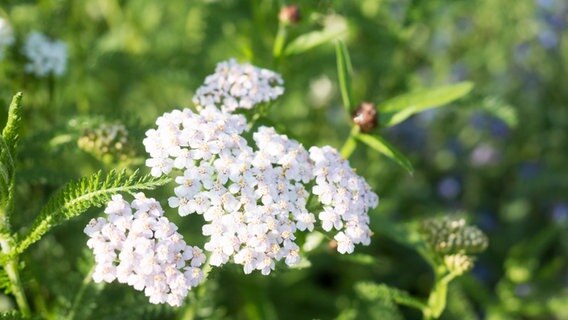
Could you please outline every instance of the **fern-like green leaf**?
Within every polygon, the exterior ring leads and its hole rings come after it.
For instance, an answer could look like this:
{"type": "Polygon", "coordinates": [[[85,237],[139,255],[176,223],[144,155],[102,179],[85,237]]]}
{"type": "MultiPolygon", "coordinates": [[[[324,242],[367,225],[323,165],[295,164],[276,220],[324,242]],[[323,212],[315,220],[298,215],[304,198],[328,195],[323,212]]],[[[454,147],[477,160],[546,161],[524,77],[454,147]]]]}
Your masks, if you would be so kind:
{"type": "Polygon", "coordinates": [[[12,155],[14,156],[17,145],[19,138],[21,126],[21,103],[23,95],[20,91],[13,98],[9,108],[7,122],[2,132],[2,136],[6,142],[7,145],[12,155]]]}
{"type": "Polygon", "coordinates": [[[7,311],[9,312],[4,312],[0,313],[0,320],[17,320],[24,319],[24,317],[17,311],[7,311]]]}
{"type": "Polygon", "coordinates": [[[117,172],[113,170],[106,175],[99,171],[99,172],[66,185],[50,199],[40,212],[27,235],[23,239],[17,246],[14,253],[19,254],[26,250],[29,246],[37,241],[47,232],[55,226],[73,218],[83,213],[89,208],[102,206],[108,202],[112,195],[123,192],[131,193],[143,190],[153,189],[159,186],[166,184],[170,179],[166,177],[157,178],[149,175],[142,175],[135,171],[132,175],[128,175],[125,171],[117,172]]]}
{"type": "Polygon", "coordinates": [[[420,310],[424,310],[426,307],[425,303],[418,299],[411,296],[408,292],[383,284],[379,284],[367,282],[361,282],[356,284],[356,290],[359,296],[367,300],[393,301],[393,302],[420,310]]]}
{"type": "Polygon", "coordinates": [[[12,187],[14,174],[14,160],[12,154],[9,147],[4,138],[0,136],[0,208],[4,208],[8,202],[10,195],[10,191],[12,187]]]}

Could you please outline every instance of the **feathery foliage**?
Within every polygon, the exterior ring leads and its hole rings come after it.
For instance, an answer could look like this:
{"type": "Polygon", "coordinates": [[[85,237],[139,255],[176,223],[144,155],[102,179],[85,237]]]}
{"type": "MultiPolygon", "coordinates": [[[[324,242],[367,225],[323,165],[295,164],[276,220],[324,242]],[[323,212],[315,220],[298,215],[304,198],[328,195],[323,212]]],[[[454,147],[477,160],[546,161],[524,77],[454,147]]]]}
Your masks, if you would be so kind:
{"type": "Polygon", "coordinates": [[[14,155],[19,139],[20,132],[21,126],[21,103],[23,95],[20,91],[13,98],[9,108],[7,122],[2,132],[2,135],[5,140],[8,147],[12,155],[14,155]]]}
{"type": "Polygon", "coordinates": [[[6,312],[0,313],[0,320],[15,320],[24,319],[24,318],[19,312],[15,311],[8,311],[10,312],[6,312]]]}
{"type": "Polygon", "coordinates": [[[75,182],[69,183],[53,196],[43,208],[36,219],[28,233],[18,245],[15,253],[19,254],[26,250],[29,246],[37,241],[47,232],[53,227],[81,214],[91,207],[103,205],[110,200],[112,195],[122,192],[134,193],[140,190],[149,190],[165,184],[170,180],[166,177],[157,178],[149,175],[142,175],[137,171],[129,176],[125,171],[117,172],[113,170],[106,174],[104,174],[100,171],[88,177],[83,178],[75,182]]]}
{"type": "Polygon", "coordinates": [[[403,305],[417,309],[421,310],[425,307],[425,303],[411,296],[408,292],[398,289],[389,286],[384,284],[378,284],[366,282],[361,282],[356,285],[356,289],[359,294],[363,297],[370,300],[386,300],[394,302],[398,304],[403,305]]]}
{"type": "MultiPolygon", "coordinates": [[[[8,204],[11,197],[11,192],[14,182],[15,154],[20,132],[21,124],[21,107],[22,93],[18,92],[13,98],[9,108],[7,122],[2,132],[2,136],[0,138],[0,207],[4,207],[8,204]]],[[[7,227],[6,222],[3,227],[7,227]]]]}
{"type": "Polygon", "coordinates": [[[5,207],[8,202],[10,195],[10,191],[12,187],[13,180],[14,174],[14,160],[10,151],[10,149],[4,138],[0,136],[0,207],[5,207]]]}

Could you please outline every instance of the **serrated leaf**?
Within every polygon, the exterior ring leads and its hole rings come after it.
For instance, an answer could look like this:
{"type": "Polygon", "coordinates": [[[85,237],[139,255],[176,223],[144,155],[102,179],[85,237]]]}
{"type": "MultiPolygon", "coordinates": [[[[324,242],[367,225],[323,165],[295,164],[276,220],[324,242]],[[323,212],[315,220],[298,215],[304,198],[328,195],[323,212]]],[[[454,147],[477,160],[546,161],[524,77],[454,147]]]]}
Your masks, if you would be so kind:
{"type": "Polygon", "coordinates": [[[419,310],[423,310],[426,306],[424,302],[412,296],[408,292],[383,284],[379,284],[368,282],[360,282],[355,285],[356,292],[363,298],[369,300],[382,300],[393,301],[398,304],[407,306],[415,308],[419,310]]]}
{"type": "Polygon", "coordinates": [[[9,107],[8,114],[7,122],[2,132],[2,136],[6,142],[7,145],[12,155],[14,155],[15,151],[19,138],[21,126],[21,109],[22,93],[18,92],[13,98],[11,103],[9,107]]]}
{"type": "Polygon", "coordinates": [[[302,53],[323,44],[333,40],[345,33],[347,29],[344,27],[339,28],[327,28],[320,31],[313,31],[299,36],[290,42],[286,47],[284,51],[284,56],[289,56],[302,53]]]}
{"type": "Polygon", "coordinates": [[[393,146],[381,137],[379,136],[360,133],[355,136],[358,140],[366,144],[372,148],[380,152],[390,158],[396,162],[404,168],[411,174],[413,173],[413,168],[411,162],[399,151],[393,146]]]}
{"type": "Polygon", "coordinates": [[[0,135],[0,207],[4,207],[8,202],[10,198],[11,190],[13,184],[14,172],[14,160],[11,151],[4,138],[0,135]]]}
{"type": "Polygon", "coordinates": [[[73,218],[83,213],[88,209],[95,206],[101,206],[105,204],[110,200],[112,195],[123,192],[131,193],[143,190],[148,190],[166,184],[170,179],[166,177],[157,178],[150,175],[140,175],[137,171],[128,176],[125,171],[117,172],[114,170],[105,175],[100,171],[88,177],[83,178],[77,181],[69,183],[48,200],[47,204],[43,207],[28,233],[16,247],[15,253],[20,254],[32,244],[39,240],[45,233],[55,226],[73,218]]]}
{"type": "Polygon", "coordinates": [[[337,68],[339,83],[343,105],[348,115],[351,115],[353,106],[352,87],[351,77],[352,73],[352,66],[348,50],[344,43],[341,41],[336,41],[336,50],[337,68]]]}
{"type": "Polygon", "coordinates": [[[473,86],[472,82],[464,82],[453,85],[431,89],[427,89],[409,93],[398,96],[378,104],[377,108],[381,115],[380,119],[382,127],[388,127],[393,126],[405,120],[409,117],[413,115],[429,109],[440,107],[457,99],[467,94],[472,90],[473,86]]]}
{"type": "Polygon", "coordinates": [[[17,311],[8,311],[6,312],[1,312],[0,315],[0,320],[16,320],[25,319],[22,315],[22,314],[17,311]]]}

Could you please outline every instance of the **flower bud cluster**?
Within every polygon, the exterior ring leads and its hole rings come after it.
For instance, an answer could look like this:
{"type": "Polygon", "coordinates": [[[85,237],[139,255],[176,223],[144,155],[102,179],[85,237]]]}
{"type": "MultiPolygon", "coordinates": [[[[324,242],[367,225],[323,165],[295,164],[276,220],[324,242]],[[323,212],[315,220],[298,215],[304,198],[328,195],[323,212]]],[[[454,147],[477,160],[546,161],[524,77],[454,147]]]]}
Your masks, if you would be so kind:
{"type": "Polygon", "coordinates": [[[87,129],[78,140],[78,145],[81,149],[98,157],[102,157],[106,155],[112,155],[121,158],[128,157],[132,151],[128,147],[128,132],[125,126],[121,124],[116,124],[103,123],[99,127],[92,129],[87,129]]]}
{"type": "Polygon", "coordinates": [[[13,29],[12,28],[6,19],[0,18],[0,60],[2,60],[4,55],[4,50],[5,52],[6,48],[13,44],[15,40],[14,37],[13,29]]]}
{"type": "Polygon", "coordinates": [[[67,45],[61,41],[55,40],[51,40],[44,35],[38,32],[33,32],[28,35],[23,48],[23,54],[27,57],[28,61],[25,67],[25,71],[33,74],[39,77],[44,77],[52,74],[56,76],[60,76],[66,71],[67,57],[67,45]]]}
{"type": "Polygon", "coordinates": [[[197,89],[192,101],[200,108],[210,105],[215,105],[225,112],[232,112],[239,108],[250,109],[260,103],[268,102],[274,100],[284,93],[283,80],[279,74],[267,69],[258,68],[250,64],[238,64],[234,58],[229,60],[218,63],[214,74],[207,76],[202,86],[197,89]]]}
{"type": "Polygon", "coordinates": [[[92,219],[83,231],[90,237],[87,243],[88,247],[93,250],[96,264],[92,279],[96,282],[112,282],[116,280],[120,283],[125,283],[144,293],[149,299],[151,303],[167,303],[173,306],[180,306],[191,288],[196,286],[203,280],[204,276],[200,267],[205,260],[205,256],[199,248],[188,246],[178,232],[176,226],[163,216],[163,210],[158,202],[139,193],[130,204],[124,200],[121,195],[114,195],[104,211],[108,216],[104,218],[92,219]]]}
{"type": "Polygon", "coordinates": [[[474,264],[474,258],[464,254],[459,253],[457,254],[452,254],[444,256],[444,263],[448,270],[453,273],[457,275],[461,275],[469,271],[473,268],[474,264]]]}
{"type": "Polygon", "coordinates": [[[333,237],[337,242],[337,250],[341,253],[353,253],[355,243],[368,245],[370,241],[371,231],[369,227],[368,209],[377,207],[379,198],[371,189],[364,179],[355,173],[346,160],[342,159],[337,150],[328,146],[322,148],[314,147],[309,149],[310,157],[314,164],[315,185],[312,190],[313,194],[317,195],[324,208],[318,216],[325,231],[330,231],[334,229],[340,231],[333,237]]]}
{"type": "Polygon", "coordinates": [[[470,254],[478,253],[484,251],[488,245],[488,241],[487,237],[481,230],[474,226],[468,226],[464,219],[458,219],[447,217],[437,219],[435,218],[424,221],[421,227],[421,232],[433,250],[442,254],[453,254],[457,253],[470,254]]]}

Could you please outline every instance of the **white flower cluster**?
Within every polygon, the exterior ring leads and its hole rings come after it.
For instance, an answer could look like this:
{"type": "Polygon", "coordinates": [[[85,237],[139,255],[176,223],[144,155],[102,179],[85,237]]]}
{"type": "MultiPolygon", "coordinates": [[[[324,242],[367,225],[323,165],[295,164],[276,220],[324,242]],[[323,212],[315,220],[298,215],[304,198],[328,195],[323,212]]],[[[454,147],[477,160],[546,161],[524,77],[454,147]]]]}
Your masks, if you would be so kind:
{"type": "Polygon", "coordinates": [[[214,74],[207,76],[202,86],[197,89],[193,101],[199,108],[210,105],[215,105],[225,112],[232,112],[239,108],[250,109],[259,103],[268,102],[277,98],[284,93],[283,81],[280,75],[270,70],[256,67],[250,64],[238,64],[234,58],[229,60],[218,63],[214,74]]]}
{"type": "Polygon", "coordinates": [[[119,195],[114,195],[104,211],[109,217],[92,219],[84,231],[90,238],[87,243],[88,247],[94,251],[96,265],[93,275],[94,282],[111,282],[115,280],[121,283],[126,283],[140,291],[144,290],[145,295],[149,297],[151,303],[167,303],[173,306],[180,306],[191,288],[196,286],[203,280],[204,276],[200,266],[205,262],[205,256],[199,248],[188,246],[177,231],[177,226],[163,216],[163,210],[158,202],[139,193],[130,205],[119,195]]]}
{"type": "Polygon", "coordinates": [[[4,59],[3,58],[5,49],[14,43],[15,40],[14,37],[13,31],[10,25],[6,19],[0,18],[0,60],[4,59]]]}
{"type": "Polygon", "coordinates": [[[262,127],[253,136],[259,150],[253,151],[241,135],[247,126],[244,116],[222,112],[211,105],[197,114],[187,109],[165,114],[157,120],[158,128],[148,131],[144,144],[151,158],[145,163],[152,168],[152,174],[159,176],[176,168],[180,173],[175,180],[178,184],[174,191],[176,195],[169,199],[170,206],[176,208],[182,216],[192,213],[202,214],[207,223],[203,228],[203,234],[210,237],[204,248],[211,253],[210,262],[213,266],[224,265],[232,256],[235,263],[243,265],[245,274],[259,269],[263,274],[268,274],[275,268],[275,262],[284,259],[289,266],[299,262],[299,248],[294,241],[296,230],[313,230],[315,217],[305,209],[308,195],[303,184],[312,180],[312,170],[307,151],[297,142],[275,133],[274,129],[262,127]]]}
{"type": "Polygon", "coordinates": [[[31,32],[28,36],[25,42],[23,50],[24,55],[28,58],[28,62],[25,67],[26,72],[34,74],[40,77],[44,77],[50,74],[60,76],[66,71],[67,57],[67,45],[61,41],[51,40],[41,33],[35,32],[31,32]]]}
{"type": "Polygon", "coordinates": [[[322,148],[316,147],[309,148],[310,158],[314,163],[315,183],[312,192],[317,195],[323,206],[323,211],[319,213],[319,218],[325,231],[340,230],[334,237],[338,244],[337,250],[341,253],[352,253],[356,244],[369,245],[371,233],[369,226],[369,219],[368,212],[369,208],[375,208],[378,204],[378,196],[371,189],[364,179],[355,173],[346,160],[342,159],[336,149],[326,146],[322,148]]]}

